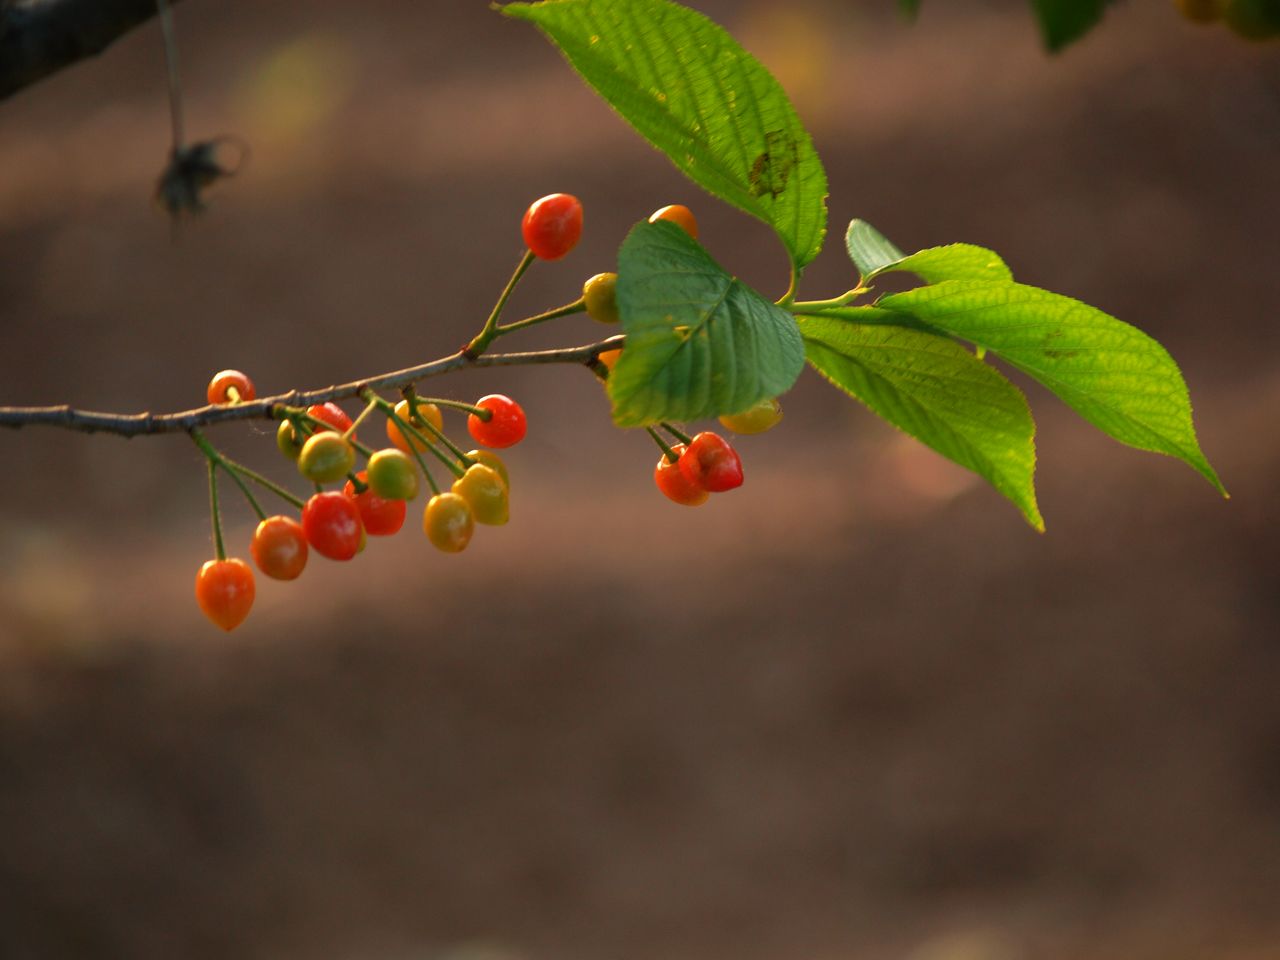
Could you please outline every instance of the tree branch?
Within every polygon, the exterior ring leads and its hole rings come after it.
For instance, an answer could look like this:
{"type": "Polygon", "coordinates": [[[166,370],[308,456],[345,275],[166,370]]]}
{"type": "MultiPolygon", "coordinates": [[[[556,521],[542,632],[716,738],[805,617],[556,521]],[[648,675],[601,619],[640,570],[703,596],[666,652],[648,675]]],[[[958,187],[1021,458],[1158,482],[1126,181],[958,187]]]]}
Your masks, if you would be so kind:
{"type": "Polygon", "coordinates": [[[470,359],[461,352],[426,363],[370,378],[310,391],[296,391],[232,405],[213,405],[169,414],[118,414],[79,410],[68,405],[45,407],[0,407],[0,426],[14,428],[37,425],[55,426],[86,433],[104,432],[127,437],[189,431],[203,426],[248,419],[278,419],[277,407],[304,407],[333,400],[356,397],[366,388],[377,390],[397,389],[421,380],[469,367],[492,367],[563,363],[582,364],[594,368],[601,352],[622,347],[626,337],[619,335],[590,345],[541,351],[489,354],[470,359]]]}
{"type": "Polygon", "coordinates": [[[98,54],[122,35],[157,15],[156,0],[0,0],[0,101],[39,80],[81,60],[98,54]]]}

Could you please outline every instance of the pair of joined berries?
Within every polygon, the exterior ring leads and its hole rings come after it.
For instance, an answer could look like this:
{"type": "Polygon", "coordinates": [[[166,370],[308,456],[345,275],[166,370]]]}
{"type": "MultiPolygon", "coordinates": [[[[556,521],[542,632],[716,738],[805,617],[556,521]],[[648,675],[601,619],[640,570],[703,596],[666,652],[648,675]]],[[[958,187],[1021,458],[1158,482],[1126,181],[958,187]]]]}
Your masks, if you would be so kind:
{"type": "Polygon", "coordinates": [[[702,432],[693,437],[687,445],[682,443],[671,448],[671,454],[663,453],[655,467],[654,480],[660,491],[672,501],[682,505],[697,506],[705,502],[711,493],[723,492],[742,486],[744,475],[740,457],[729,442],[714,432],[702,432]]]}
{"type": "MultiPolygon", "coordinates": [[[[698,506],[705,502],[711,493],[722,492],[741,486],[744,480],[741,459],[731,444],[715,432],[702,432],[693,437],[688,444],[681,443],[671,448],[671,456],[664,452],[656,465],[654,475],[655,483],[665,496],[681,505],[698,506]]],[[[739,414],[720,416],[720,423],[737,434],[758,434],[769,430],[782,419],[781,406],[775,398],[766,398],[739,414]]]]}

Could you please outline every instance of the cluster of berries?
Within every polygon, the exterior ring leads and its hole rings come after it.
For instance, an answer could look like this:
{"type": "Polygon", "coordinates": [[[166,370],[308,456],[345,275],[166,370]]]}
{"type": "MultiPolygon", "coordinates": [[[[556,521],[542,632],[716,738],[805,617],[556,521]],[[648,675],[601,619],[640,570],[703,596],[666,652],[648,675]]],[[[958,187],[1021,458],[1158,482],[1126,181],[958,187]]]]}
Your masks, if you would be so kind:
{"type": "MultiPolygon", "coordinates": [[[[501,525],[508,521],[509,474],[501,458],[491,450],[516,445],[526,433],[525,413],[515,401],[496,393],[469,404],[451,400],[422,400],[410,391],[396,405],[371,391],[364,391],[365,411],[354,421],[333,401],[300,408],[277,406],[277,446],[317,491],[305,502],[213,449],[193,432],[209,460],[217,559],[206,562],[196,577],[196,596],[201,609],[218,626],[231,631],[247,617],[255,598],[254,570],[243,560],[224,556],[214,474],[219,467],[230,474],[261,518],[249,548],[258,571],[275,580],[294,580],[302,573],[311,550],[331,560],[348,561],[363,550],[368,536],[389,536],[401,530],[409,502],[417,497],[421,475],[433,490],[424,510],[422,527],[429,541],[443,552],[458,553],[470,543],[476,524],[501,525]],[[484,448],[463,452],[444,433],[441,406],[466,410],[468,433],[484,448]],[[267,487],[300,509],[300,517],[266,516],[243,481],[247,478],[267,487]],[[375,411],[383,416],[390,447],[374,451],[356,440],[356,429],[375,411]],[[438,459],[456,477],[447,492],[438,488],[421,456],[426,452],[438,459]],[[357,469],[358,454],[366,458],[365,469],[357,469]]],[[[743,484],[742,462],[731,444],[713,431],[689,437],[669,424],[661,425],[681,442],[671,447],[652,428],[650,433],[664,452],[653,474],[659,489],[674,502],[692,506],[743,484]]],[[[527,250],[515,280],[533,259],[558,260],[576,247],[582,231],[583,205],[570,194],[552,194],[531,204],[522,221],[522,233],[527,250]]],[[[615,273],[600,273],[586,281],[579,302],[522,323],[496,326],[503,300],[468,351],[476,355],[495,337],[546,318],[583,311],[602,323],[619,323],[615,273]]],[[[206,395],[211,406],[254,401],[254,384],[242,372],[227,369],[213,376],[206,395]]],[[[734,433],[760,433],[773,427],[783,416],[775,398],[720,421],[734,433]]],[[[696,239],[698,224],[689,208],[675,204],[656,211],[649,220],[671,220],[696,239]]],[[[597,372],[606,379],[622,352],[620,348],[599,354],[597,372]]]]}
{"type": "MultiPolygon", "coordinates": [[[[337,403],[327,402],[302,409],[278,408],[277,446],[283,455],[296,462],[300,474],[315,484],[316,491],[301,507],[300,519],[282,515],[264,516],[251,539],[250,551],[258,571],[275,580],[294,580],[304,571],[310,550],[332,560],[349,561],[364,549],[367,537],[397,534],[405,522],[408,502],[418,496],[420,470],[434,490],[423,512],[422,528],[429,541],[443,552],[458,553],[468,546],[476,524],[501,525],[508,521],[509,473],[500,456],[487,449],[462,451],[444,435],[441,403],[467,410],[468,433],[482,446],[499,449],[517,444],[526,433],[526,416],[519,405],[508,397],[494,394],[471,404],[421,401],[411,395],[395,405],[373,394],[360,420],[379,408],[386,417],[386,435],[393,446],[374,451],[357,441],[355,423],[337,403]],[[429,450],[456,476],[449,490],[439,490],[419,455],[429,450]],[[366,468],[356,471],[357,452],[367,457],[366,468]],[[322,490],[323,485],[344,482],[341,489],[322,490]]],[[[243,559],[222,557],[205,563],[196,577],[196,598],[205,615],[223,629],[232,630],[247,617],[255,597],[254,572],[243,559]]],[[[255,398],[250,379],[237,371],[222,371],[209,384],[208,398],[211,404],[245,402],[255,398]]],[[[218,462],[234,473],[253,475],[219,455],[218,462]]]]}

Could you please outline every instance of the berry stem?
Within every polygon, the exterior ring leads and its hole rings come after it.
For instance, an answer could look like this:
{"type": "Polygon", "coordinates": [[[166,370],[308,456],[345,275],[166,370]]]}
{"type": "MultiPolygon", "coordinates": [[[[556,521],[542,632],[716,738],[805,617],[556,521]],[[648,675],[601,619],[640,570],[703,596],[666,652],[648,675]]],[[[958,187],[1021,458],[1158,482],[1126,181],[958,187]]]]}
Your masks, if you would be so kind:
{"type": "Polygon", "coordinates": [[[211,518],[215,547],[216,558],[220,561],[226,560],[226,555],[221,526],[216,475],[217,463],[214,458],[207,459],[209,481],[211,518]]]}
{"type": "Polygon", "coordinates": [[[463,351],[464,355],[473,359],[483,354],[498,333],[498,321],[506,304],[519,281],[535,260],[535,256],[532,251],[526,250],[481,331],[467,346],[463,351]]]}
{"type": "MultiPolygon", "coordinates": [[[[434,492],[438,494],[439,490],[425,464],[419,455],[415,445],[410,438],[417,439],[457,477],[461,477],[465,471],[461,469],[438,449],[433,441],[395,413],[394,406],[384,399],[377,397],[377,405],[399,429],[402,435],[409,441],[407,445],[417,460],[434,492]]],[[[434,426],[424,420],[425,425],[435,430],[434,426]]]]}
{"type": "Polygon", "coordinates": [[[259,503],[242,479],[235,471],[227,467],[224,462],[219,464],[232,479],[245,497],[256,514],[260,521],[267,519],[267,516],[259,503]]]}
{"type": "Polygon", "coordinates": [[[660,426],[673,436],[683,443],[688,444],[692,443],[692,437],[684,433],[666,421],[660,423],[660,426]]]}
{"type": "MultiPolygon", "coordinates": [[[[476,462],[455,444],[439,429],[424,417],[422,423],[431,433],[436,441],[440,442],[446,447],[463,463],[464,467],[469,467],[476,462]]],[[[431,441],[410,424],[410,429],[414,431],[423,442],[431,443],[431,441]]],[[[411,392],[406,395],[410,402],[411,408],[416,410],[416,399],[411,392]]],[[[485,411],[492,417],[492,411],[485,411]]],[[[485,416],[486,421],[490,418],[485,416]]]]}
{"type": "MultiPolygon", "coordinates": [[[[343,436],[351,446],[367,459],[373,455],[374,451],[369,447],[359,442],[349,435],[355,424],[351,427],[343,436]]],[[[332,425],[303,411],[298,415],[312,426],[318,426],[325,429],[332,430],[332,425]]],[[[314,434],[316,430],[310,429],[309,433],[314,434]]],[[[363,413],[360,419],[364,419],[363,413]]]]}
{"type": "Polygon", "coordinates": [[[651,427],[645,427],[650,436],[661,449],[664,455],[669,462],[674,464],[678,461],[679,457],[660,435],[651,427]]]}
{"type": "Polygon", "coordinates": [[[586,308],[585,298],[579,298],[578,300],[568,304],[522,320],[498,326],[494,336],[501,336],[522,329],[540,324],[558,318],[584,312],[586,308]]]}
{"type": "Polygon", "coordinates": [[[417,404],[424,403],[460,410],[476,416],[487,422],[492,416],[492,411],[472,404],[454,400],[438,398],[426,398],[417,396],[413,391],[406,391],[406,399],[410,400],[411,405],[416,413],[417,404]]]}
{"type": "Polygon", "coordinates": [[[376,400],[368,403],[365,408],[358,416],[349,428],[343,433],[343,438],[353,443],[354,433],[359,426],[378,406],[376,400]]]}

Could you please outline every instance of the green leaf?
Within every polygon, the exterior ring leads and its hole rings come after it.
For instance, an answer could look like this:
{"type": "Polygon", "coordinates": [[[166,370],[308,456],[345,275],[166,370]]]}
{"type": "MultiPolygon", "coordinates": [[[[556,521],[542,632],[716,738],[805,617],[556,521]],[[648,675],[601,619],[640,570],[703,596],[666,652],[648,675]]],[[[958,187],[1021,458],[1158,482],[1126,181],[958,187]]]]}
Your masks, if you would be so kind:
{"type": "Polygon", "coordinates": [[[510,3],[500,8],[505,15],[533,22],[559,47],[571,65],[630,124],[695,183],[775,228],[798,270],[818,256],[826,230],[827,177],[810,138],[776,79],[722,28],[701,14],[668,0],[547,0],[539,3],[510,3]]]}
{"type": "Polygon", "coordinates": [[[871,306],[842,311],[846,317],[862,316],[869,324],[812,315],[798,318],[809,361],[826,378],[896,426],[957,463],[981,475],[1020,509],[1028,522],[1040,532],[1045,528],[1034,493],[1034,423],[1024,395],[998,372],[952,340],[937,334],[888,325],[893,320],[871,306]]]}
{"type": "Polygon", "coordinates": [[[846,246],[850,257],[866,283],[885,272],[911,272],[930,283],[952,280],[1012,280],[1012,273],[997,253],[979,246],[960,243],[925,249],[907,256],[867,222],[856,219],[850,222],[846,235],[846,246]]]}
{"type": "Polygon", "coordinates": [[[918,16],[919,6],[920,0],[898,0],[898,5],[900,13],[908,19],[913,20],[918,16]]]}
{"type": "Polygon", "coordinates": [[[1188,389],[1177,366],[1163,346],[1139,330],[1081,302],[1037,288],[1009,282],[951,281],[881,298],[879,307],[902,313],[929,326],[989,350],[1044,384],[1088,421],[1124,444],[1182,459],[1226,495],[1219,478],[1200,449],[1194,429],[1188,389]]]}
{"type": "Polygon", "coordinates": [[[627,344],[607,383],[617,426],[639,426],[663,420],[692,420],[742,411],[761,399],[782,394],[791,387],[803,368],[804,348],[794,318],[724,271],[682,228],[670,222],[638,223],[620,247],[616,293],[627,344]]]}
{"type": "Polygon", "coordinates": [[[1044,43],[1049,51],[1056,52],[1083,36],[1101,19],[1105,6],[1112,0],[1030,0],[1038,19],[1044,43]]]}

